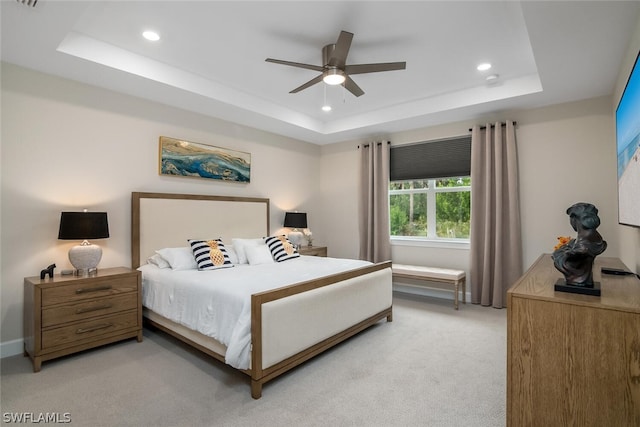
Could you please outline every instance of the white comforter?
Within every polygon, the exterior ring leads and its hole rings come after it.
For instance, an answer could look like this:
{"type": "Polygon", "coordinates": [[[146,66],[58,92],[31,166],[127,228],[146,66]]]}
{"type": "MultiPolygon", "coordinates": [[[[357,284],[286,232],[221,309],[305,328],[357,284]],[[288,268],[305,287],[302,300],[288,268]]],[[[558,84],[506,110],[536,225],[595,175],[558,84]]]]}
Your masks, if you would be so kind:
{"type": "Polygon", "coordinates": [[[255,293],[369,265],[367,261],[306,256],[301,257],[278,263],[254,265],[243,264],[230,268],[208,271],[189,270],[175,271],[168,268],[162,269],[150,264],[139,267],[143,277],[143,305],[160,315],[217,340],[226,346],[226,363],[238,369],[248,369],[250,364],[251,330],[251,305],[250,296],[255,293]]]}

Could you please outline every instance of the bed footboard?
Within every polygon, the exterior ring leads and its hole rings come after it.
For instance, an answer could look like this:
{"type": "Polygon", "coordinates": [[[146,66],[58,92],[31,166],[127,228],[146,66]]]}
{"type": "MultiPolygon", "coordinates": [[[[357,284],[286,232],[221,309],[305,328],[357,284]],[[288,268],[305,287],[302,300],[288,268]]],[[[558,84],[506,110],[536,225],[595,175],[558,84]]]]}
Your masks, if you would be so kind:
{"type": "Polygon", "coordinates": [[[251,392],[254,399],[260,398],[263,384],[333,346],[358,333],[385,318],[392,322],[392,303],[391,262],[385,262],[330,276],[258,294],[252,295],[252,345],[251,392]]]}

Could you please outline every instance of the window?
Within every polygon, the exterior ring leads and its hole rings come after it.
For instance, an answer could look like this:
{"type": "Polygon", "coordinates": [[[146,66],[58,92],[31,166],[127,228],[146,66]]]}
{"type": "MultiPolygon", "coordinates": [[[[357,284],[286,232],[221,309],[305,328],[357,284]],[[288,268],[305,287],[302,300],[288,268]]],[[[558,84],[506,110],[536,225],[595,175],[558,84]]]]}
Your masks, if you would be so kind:
{"type": "Polygon", "coordinates": [[[390,226],[391,236],[420,237],[431,239],[468,239],[470,234],[470,207],[471,185],[470,176],[463,177],[410,181],[395,181],[390,183],[389,192],[390,218],[390,226]]]}
{"type": "Polygon", "coordinates": [[[392,237],[406,237],[430,240],[447,239],[468,240],[470,235],[470,213],[471,191],[470,164],[470,135],[458,138],[391,147],[389,198],[390,216],[390,231],[392,237]]]}

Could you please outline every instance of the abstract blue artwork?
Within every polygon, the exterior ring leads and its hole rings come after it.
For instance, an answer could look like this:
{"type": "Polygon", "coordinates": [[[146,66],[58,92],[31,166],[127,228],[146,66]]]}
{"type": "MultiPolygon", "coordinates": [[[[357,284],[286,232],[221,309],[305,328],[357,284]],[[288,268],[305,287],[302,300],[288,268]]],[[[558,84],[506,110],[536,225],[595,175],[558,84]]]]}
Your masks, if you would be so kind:
{"type": "Polygon", "coordinates": [[[184,176],[228,181],[246,183],[250,183],[251,154],[228,149],[161,136],[160,141],[160,161],[159,170],[161,175],[184,176]]]}

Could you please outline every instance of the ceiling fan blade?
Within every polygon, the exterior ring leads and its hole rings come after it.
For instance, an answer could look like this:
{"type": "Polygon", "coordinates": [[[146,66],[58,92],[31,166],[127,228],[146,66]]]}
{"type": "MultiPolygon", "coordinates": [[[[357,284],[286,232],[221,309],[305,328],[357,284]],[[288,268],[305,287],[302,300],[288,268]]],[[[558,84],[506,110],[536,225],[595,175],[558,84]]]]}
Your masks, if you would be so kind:
{"type": "Polygon", "coordinates": [[[340,68],[344,67],[346,63],[346,59],[348,54],[353,37],[353,33],[342,31],[341,32],[329,59],[328,65],[333,66],[340,68]]]}
{"type": "Polygon", "coordinates": [[[364,91],[348,76],[347,75],[343,86],[355,96],[358,97],[364,94],[364,91]]]}
{"type": "Polygon", "coordinates": [[[325,69],[321,66],[319,66],[308,64],[294,62],[275,59],[269,58],[268,58],[264,61],[268,62],[284,65],[312,70],[321,72],[325,69]]]}
{"type": "Polygon", "coordinates": [[[323,75],[322,74],[296,88],[289,92],[290,93],[296,93],[316,84],[322,81],[323,77],[323,75]]]}
{"type": "Polygon", "coordinates": [[[344,68],[345,73],[350,75],[357,74],[390,71],[398,70],[402,70],[406,69],[406,62],[394,62],[392,63],[381,63],[365,64],[349,65],[344,68]]]}

